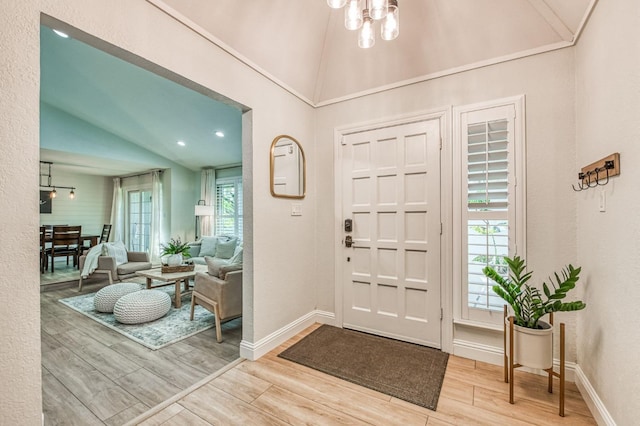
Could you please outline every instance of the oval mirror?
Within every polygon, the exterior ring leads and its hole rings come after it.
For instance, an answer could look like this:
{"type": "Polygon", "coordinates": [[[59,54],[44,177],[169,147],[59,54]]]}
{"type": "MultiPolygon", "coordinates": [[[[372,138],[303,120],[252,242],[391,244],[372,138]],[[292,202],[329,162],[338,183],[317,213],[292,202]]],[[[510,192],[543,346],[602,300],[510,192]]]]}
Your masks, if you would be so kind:
{"type": "Polygon", "coordinates": [[[305,158],[303,150],[297,140],[290,136],[284,135],[280,135],[274,139],[271,145],[270,158],[270,188],[272,196],[277,197],[299,199],[304,198],[306,191],[305,158]]]}

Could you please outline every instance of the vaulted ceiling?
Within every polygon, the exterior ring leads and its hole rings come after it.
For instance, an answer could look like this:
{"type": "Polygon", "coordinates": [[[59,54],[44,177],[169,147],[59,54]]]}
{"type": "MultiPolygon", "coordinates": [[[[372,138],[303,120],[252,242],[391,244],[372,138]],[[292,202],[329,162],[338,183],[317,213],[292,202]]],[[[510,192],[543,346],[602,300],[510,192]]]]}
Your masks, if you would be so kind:
{"type": "MultiPolygon", "coordinates": [[[[330,9],[324,0],[147,0],[311,105],[319,106],[360,95],[572,45],[576,40],[597,0],[400,0],[400,36],[394,41],[383,41],[378,37],[374,47],[366,49],[357,48],[357,33],[344,29],[344,11],[330,9]]],[[[221,103],[126,62],[74,39],[63,39],[44,29],[41,38],[41,102],[50,106],[155,154],[165,157],[195,171],[203,167],[241,162],[241,110],[221,103]],[[224,130],[227,135],[222,141],[212,135],[215,130],[224,130]],[[185,140],[187,147],[179,147],[176,140],[185,140]]],[[[42,159],[82,169],[86,172],[107,175],[136,171],[149,165],[118,160],[110,163],[104,156],[77,155],[72,148],[65,150],[41,150],[42,159]]]]}
{"type": "Polygon", "coordinates": [[[366,49],[357,48],[357,32],[345,30],[343,23],[344,11],[328,8],[326,0],[148,0],[184,22],[224,48],[237,55],[311,104],[320,105],[358,94],[431,78],[492,63],[568,46],[574,43],[596,1],[592,0],[399,0],[400,14],[400,36],[394,41],[382,41],[378,35],[374,48],[366,49]]]}

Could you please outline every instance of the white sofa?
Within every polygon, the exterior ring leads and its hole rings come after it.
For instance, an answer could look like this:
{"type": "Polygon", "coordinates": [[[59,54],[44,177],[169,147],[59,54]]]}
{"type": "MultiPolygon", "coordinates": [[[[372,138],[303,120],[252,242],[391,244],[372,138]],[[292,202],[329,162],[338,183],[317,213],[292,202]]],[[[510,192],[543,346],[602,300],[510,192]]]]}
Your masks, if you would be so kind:
{"type": "Polygon", "coordinates": [[[205,256],[214,259],[216,263],[221,265],[242,263],[242,241],[236,237],[230,236],[204,236],[199,241],[188,243],[190,250],[191,260],[196,264],[206,265],[205,256]]]}

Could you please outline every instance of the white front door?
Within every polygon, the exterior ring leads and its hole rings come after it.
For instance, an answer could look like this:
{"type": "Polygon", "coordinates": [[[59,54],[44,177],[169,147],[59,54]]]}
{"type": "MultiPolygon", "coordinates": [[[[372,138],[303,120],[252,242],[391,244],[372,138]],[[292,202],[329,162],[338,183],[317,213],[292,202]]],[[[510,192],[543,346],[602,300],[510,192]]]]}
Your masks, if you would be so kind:
{"type": "Polygon", "coordinates": [[[352,219],[352,231],[343,229],[343,326],[380,335],[439,348],[441,344],[440,257],[440,119],[424,121],[351,134],[344,137],[342,143],[342,206],[343,220],[352,219]],[[351,247],[345,246],[349,236],[353,242],[351,247]]]}

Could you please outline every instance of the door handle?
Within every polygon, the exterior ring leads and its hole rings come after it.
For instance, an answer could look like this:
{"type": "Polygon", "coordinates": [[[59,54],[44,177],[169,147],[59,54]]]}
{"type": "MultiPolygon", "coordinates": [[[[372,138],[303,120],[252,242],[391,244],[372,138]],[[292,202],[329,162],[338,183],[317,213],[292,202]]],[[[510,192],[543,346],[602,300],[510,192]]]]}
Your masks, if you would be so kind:
{"type": "Polygon", "coordinates": [[[351,236],[350,235],[345,237],[345,246],[348,248],[352,247],[353,243],[353,240],[351,236]]]}

